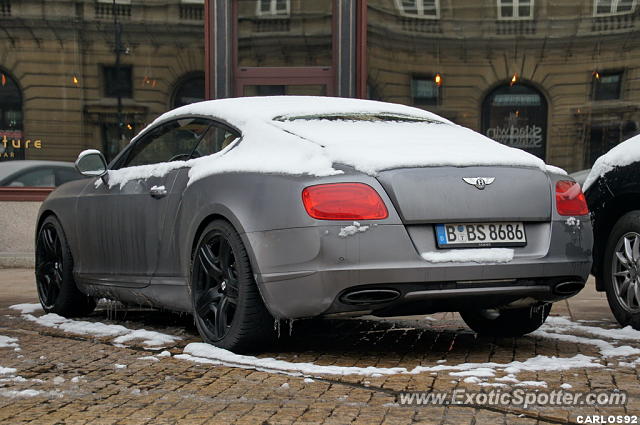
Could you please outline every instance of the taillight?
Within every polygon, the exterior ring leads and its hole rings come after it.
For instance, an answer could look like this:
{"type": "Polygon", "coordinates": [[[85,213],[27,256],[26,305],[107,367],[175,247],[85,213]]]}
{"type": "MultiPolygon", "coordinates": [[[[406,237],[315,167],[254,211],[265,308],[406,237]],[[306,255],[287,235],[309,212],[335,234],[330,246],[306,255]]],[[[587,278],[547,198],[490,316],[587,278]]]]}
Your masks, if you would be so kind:
{"type": "Polygon", "coordinates": [[[563,180],[556,183],[556,208],[559,214],[564,216],[585,215],[589,213],[589,211],[585,197],[580,187],[576,182],[563,180]]]}
{"type": "Polygon", "coordinates": [[[369,220],[384,219],[388,217],[388,212],[384,203],[377,192],[370,186],[360,183],[335,183],[311,186],[304,189],[302,193],[302,198],[305,209],[312,218],[324,220],[369,220]]]}

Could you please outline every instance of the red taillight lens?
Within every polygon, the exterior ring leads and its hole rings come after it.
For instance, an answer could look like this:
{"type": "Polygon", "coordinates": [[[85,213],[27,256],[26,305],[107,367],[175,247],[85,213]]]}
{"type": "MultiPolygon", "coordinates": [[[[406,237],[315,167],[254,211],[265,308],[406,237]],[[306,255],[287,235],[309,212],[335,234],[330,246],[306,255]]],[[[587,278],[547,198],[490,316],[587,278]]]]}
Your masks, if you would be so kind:
{"type": "Polygon", "coordinates": [[[558,181],[556,184],[556,207],[559,214],[564,216],[585,215],[589,213],[589,211],[585,197],[580,187],[580,185],[572,181],[558,181]]]}
{"type": "Polygon", "coordinates": [[[388,212],[384,203],[377,192],[370,186],[360,183],[336,183],[311,186],[304,189],[302,193],[303,204],[308,214],[315,219],[328,220],[369,220],[384,219],[388,217],[388,212]]]}

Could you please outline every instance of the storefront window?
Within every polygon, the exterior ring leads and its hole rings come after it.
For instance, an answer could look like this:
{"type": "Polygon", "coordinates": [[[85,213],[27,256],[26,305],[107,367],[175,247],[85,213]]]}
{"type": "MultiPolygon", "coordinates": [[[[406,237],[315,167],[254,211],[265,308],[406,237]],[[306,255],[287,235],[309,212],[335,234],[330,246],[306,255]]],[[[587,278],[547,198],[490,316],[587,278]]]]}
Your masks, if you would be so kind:
{"type": "Polygon", "coordinates": [[[482,113],[483,127],[483,133],[493,139],[508,146],[522,149],[537,156],[542,159],[546,159],[547,108],[547,104],[543,95],[536,89],[530,86],[522,84],[504,84],[493,90],[484,100],[482,113]]]}
{"type": "Polygon", "coordinates": [[[22,130],[23,126],[22,105],[23,100],[21,91],[17,84],[9,74],[0,69],[0,161],[15,160],[24,158],[25,143],[22,130]]]}

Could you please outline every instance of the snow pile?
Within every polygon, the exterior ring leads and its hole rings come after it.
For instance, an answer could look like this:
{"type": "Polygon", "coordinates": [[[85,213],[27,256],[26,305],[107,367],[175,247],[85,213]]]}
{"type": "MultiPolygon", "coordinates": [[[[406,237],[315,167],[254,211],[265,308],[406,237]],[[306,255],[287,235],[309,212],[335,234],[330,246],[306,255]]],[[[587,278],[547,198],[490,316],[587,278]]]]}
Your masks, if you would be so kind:
{"type": "Polygon", "coordinates": [[[621,143],[613,148],[608,152],[597,159],[592,168],[583,185],[582,190],[586,191],[596,180],[615,168],[628,165],[640,160],[640,134],[621,143]]]}
{"type": "Polygon", "coordinates": [[[326,153],[333,163],[339,163],[349,165],[369,175],[374,175],[383,170],[404,167],[490,165],[537,167],[546,171],[545,162],[524,151],[503,145],[469,129],[453,124],[439,122],[355,121],[340,120],[304,119],[276,123],[280,128],[325,146],[326,153]]]}
{"type": "Polygon", "coordinates": [[[0,335],[0,348],[19,348],[19,346],[17,343],[18,340],[16,338],[0,335]]]}
{"type": "Polygon", "coordinates": [[[482,248],[480,249],[464,249],[447,251],[425,252],[421,254],[422,258],[431,263],[463,263],[468,262],[483,263],[507,263],[513,260],[514,256],[514,250],[506,248],[482,248]]]}
{"type": "Polygon", "coordinates": [[[640,336],[640,332],[633,329],[629,326],[623,329],[606,329],[578,324],[562,317],[549,317],[544,325],[538,330],[532,333],[532,335],[561,341],[594,346],[598,348],[602,357],[622,357],[640,355],[640,349],[628,345],[616,346],[610,342],[600,339],[575,335],[569,333],[584,333],[588,334],[616,340],[622,340],[637,341],[640,336]]]}
{"type": "Polygon", "coordinates": [[[79,321],[65,318],[56,314],[51,313],[38,317],[28,314],[23,314],[22,317],[27,320],[34,322],[42,326],[59,329],[66,332],[83,335],[92,335],[98,337],[115,337],[114,343],[119,344],[134,340],[142,340],[142,344],[148,347],[153,348],[174,343],[182,338],[173,335],[169,335],[154,331],[148,331],[143,329],[133,330],[120,325],[111,325],[98,322],[79,321]]]}
{"type": "Polygon", "coordinates": [[[339,237],[346,238],[346,237],[354,235],[358,233],[367,231],[370,227],[371,226],[365,225],[360,225],[360,223],[354,220],[353,224],[342,228],[341,229],[338,235],[339,237]]]}
{"type": "Polygon", "coordinates": [[[19,311],[23,314],[27,314],[42,311],[42,306],[38,303],[26,303],[24,304],[19,304],[13,305],[8,308],[19,311]]]}
{"type": "Polygon", "coordinates": [[[208,176],[226,172],[248,172],[322,176],[341,174],[333,165],[342,163],[373,176],[383,170],[400,167],[494,165],[535,167],[544,171],[561,172],[556,167],[548,168],[543,161],[524,151],[505,146],[469,129],[456,125],[445,119],[420,109],[389,103],[340,98],[292,96],[273,96],[214,100],[187,105],[164,114],[141,132],[132,142],[143,136],[151,126],[168,120],[191,115],[212,116],[242,130],[242,139],[235,141],[218,153],[193,160],[140,166],[109,171],[109,186],[123,185],[133,179],[160,177],[177,168],[189,168],[189,184],[208,176]],[[337,119],[321,119],[322,116],[357,115],[380,114],[405,118],[393,122],[337,119]],[[307,119],[293,119],[303,116],[307,119]]]}
{"type": "MultiPolygon", "coordinates": [[[[475,379],[465,379],[465,382],[481,383],[499,373],[508,373],[511,382],[528,386],[527,381],[521,383],[514,375],[521,372],[562,371],[577,368],[600,368],[604,366],[595,362],[595,358],[579,354],[570,358],[549,357],[540,355],[522,362],[516,361],[504,364],[492,362],[482,363],[466,363],[455,365],[416,366],[412,369],[401,367],[384,368],[371,366],[367,367],[361,367],[326,365],[318,365],[311,363],[297,363],[269,358],[260,358],[252,356],[241,355],[204,343],[191,343],[186,346],[183,354],[174,357],[181,359],[206,364],[213,364],[300,376],[333,375],[344,375],[381,376],[399,374],[416,374],[430,372],[448,371],[450,375],[455,376],[475,379]]],[[[503,378],[495,378],[496,381],[508,381],[503,378]]]]}

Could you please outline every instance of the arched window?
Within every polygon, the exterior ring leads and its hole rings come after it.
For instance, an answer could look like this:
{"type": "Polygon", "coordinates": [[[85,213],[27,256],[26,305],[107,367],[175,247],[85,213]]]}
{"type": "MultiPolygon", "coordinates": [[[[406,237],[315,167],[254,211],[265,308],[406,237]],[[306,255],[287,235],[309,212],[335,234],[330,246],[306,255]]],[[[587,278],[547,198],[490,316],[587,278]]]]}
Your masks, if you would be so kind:
{"type": "Polygon", "coordinates": [[[18,141],[23,140],[22,97],[21,90],[13,78],[6,72],[0,69],[0,161],[19,159],[24,159],[24,151],[18,141]],[[14,147],[13,141],[17,141],[18,147],[14,147]]]}
{"type": "Polygon", "coordinates": [[[543,94],[535,88],[525,83],[500,85],[488,94],[484,100],[482,108],[482,120],[483,134],[499,142],[509,146],[522,149],[544,160],[546,153],[547,125],[547,102],[543,94]]]}
{"type": "Polygon", "coordinates": [[[197,102],[203,101],[205,97],[205,82],[204,73],[200,72],[195,72],[182,77],[176,85],[172,101],[172,108],[178,107],[197,102]]]}

